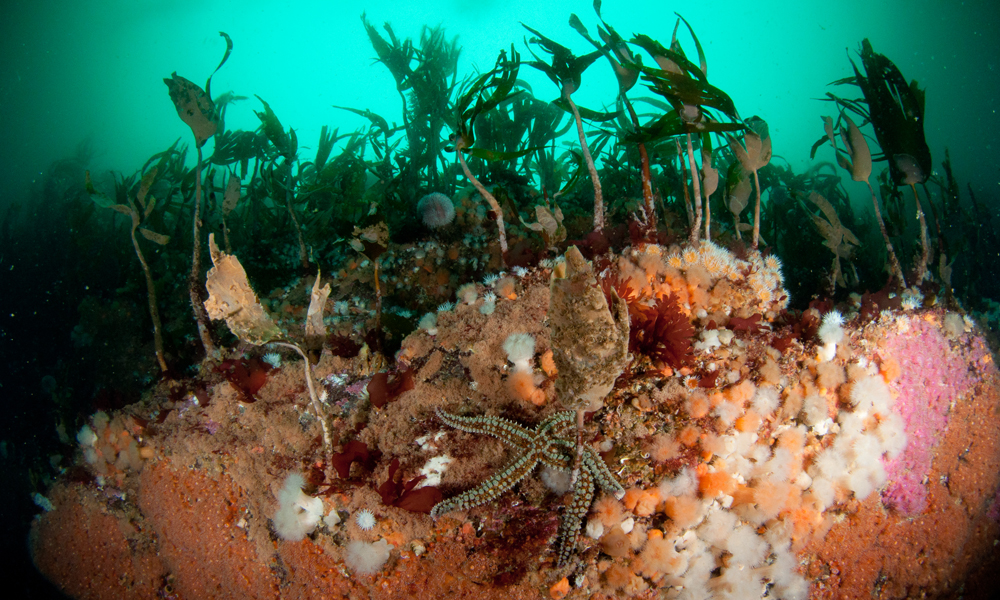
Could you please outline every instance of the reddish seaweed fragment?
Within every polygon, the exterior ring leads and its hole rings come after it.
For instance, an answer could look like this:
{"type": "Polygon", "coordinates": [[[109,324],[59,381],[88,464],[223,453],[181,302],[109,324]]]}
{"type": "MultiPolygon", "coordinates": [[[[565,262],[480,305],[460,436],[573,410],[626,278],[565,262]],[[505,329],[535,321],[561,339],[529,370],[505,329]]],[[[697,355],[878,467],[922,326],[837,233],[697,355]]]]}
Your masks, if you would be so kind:
{"type": "Polygon", "coordinates": [[[414,388],[413,372],[410,368],[398,372],[390,381],[389,374],[384,372],[375,374],[371,379],[366,389],[367,389],[371,403],[377,408],[382,408],[389,402],[396,399],[401,394],[414,388]]]}
{"type": "Polygon", "coordinates": [[[758,313],[748,318],[731,317],[729,321],[729,328],[733,331],[746,331],[750,333],[759,333],[764,328],[761,322],[762,320],[762,315],[758,313]]]}
{"type": "Polygon", "coordinates": [[[890,289],[888,284],[883,288],[875,293],[867,292],[862,295],[861,306],[859,312],[860,317],[864,321],[870,321],[876,319],[882,311],[887,309],[898,310],[902,307],[902,299],[900,296],[890,297],[890,289]]]}
{"type": "Polygon", "coordinates": [[[399,460],[394,458],[390,464],[387,480],[379,486],[377,490],[381,497],[383,504],[400,508],[408,511],[429,514],[434,505],[443,500],[443,495],[436,487],[428,486],[415,489],[416,485],[425,479],[424,474],[411,479],[404,484],[398,481],[397,473],[400,466],[399,460]]]}
{"type": "Polygon", "coordinates": [[[272,367],[258,358],[236,360],[226,360],[217,368],[217,372],[221,373],[238,393],[240,401],[247,403],[252,403],[256,401],[255,395],[267,381],[267,375],[272,367]]]}
{"type": "Polygon", "coordinates": [[[705,375],[700,378],[698,383],[699,387],[704,388],[715,388],[717,380],[720,374],[719,370],[712,372],[705,375]]]}
{"type": "Polygon", "coordinates": [[[360,461],[362,465],[369,469],[373,467],[376,458],[364,443],[357,440],[352,440],[346,444],[343,452],[335,453],[331,456],[331,464],[337,472],[340,478],[345,479],[349,478],[351,465],[354,461],[360,461]]]}
{"type": "Polygon", "coordinates": [[[793,342],[797,337],[795,333],[791,333],[787,335],[773,338],[770,343],[771,346],[783,354],[791,347],[793,342]]]}
{"type": "Polygon", "coordinates": [[[348,337],[335,334],[328,335],[327,344],[333,355],[342,358],[353,358],[357,356],[361,350],[362,346],[348,337]]]}

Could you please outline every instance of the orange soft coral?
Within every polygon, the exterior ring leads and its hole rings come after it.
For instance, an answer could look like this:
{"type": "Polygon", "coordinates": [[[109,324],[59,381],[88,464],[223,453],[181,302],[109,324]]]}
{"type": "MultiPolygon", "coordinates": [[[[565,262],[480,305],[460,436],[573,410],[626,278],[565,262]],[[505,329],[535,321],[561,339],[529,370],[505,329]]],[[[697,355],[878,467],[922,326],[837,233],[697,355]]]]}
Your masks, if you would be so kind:
{"type": "Polygon", "coordinates": [[[622,498],[622,502],[627,510],[634,510],[637,504],[642,497],[643,491],[641,488],[634,487],[627,490],[622,498]]]}
{"type": "Polygon", "coordinates": [[[902,370],[898,362],[894,357],[888,357],[881,362],[880,367],[880,372],[885,382],[890,383],[900,377],[902,370]]]}
{"type": "Polygon", "coordinates": [[[629,584],[633,576],[627,567],[615,564],[610,566],[604,574],[605,582],[608,588],[615,590],[622,590],[629,584]]]}
{"type": "Polygon", "coordinates": [[[620,524],[623,516],[623,507],[621,502],[609,495],[604,495],[595,502],[592,509],[593,516],[606,528],[610,528],[620,524]]]}
{"type": "Polygon", "coordinates": [[[678,527],[682,529],[693,526],[700,519],[701,503],[698,499],[690,496],[677,496],[667,498],[663,504],[664,513],[671,518],[678,527]]]}
{"type": "Polygon", "coordinates": [[[741,408],[752,398],[756,390],[756,386],[748,379],[744,379],[742,382],[727,389],[724,393],[728,400],[741,408]]]}
{"type": "Polygon", "coordinates": [[[516,285],[515,280],[510,277],[503,277],[495,283],[494,288],[498,296],[511,300],[517,299],[516,290],[516,285]]]}
{"type": "Polygon", "coordinates": [[[769,520],[778,516],[781,512],[798,507],[801,501],[801,489],[790,483],[776,483],[768,480],[759,483],[754,488],[753,496],[758,510],[764,520],[769,520]]]}
{"type": "Polygon", "coordinates": [[[680,456],[680,443],[674,438],[665,434],[658,434],[653,437],[651,442],[648,447],[648,451],[651,459],[656,462],[664,462],[680,456]]]}
{"type": "Polygon", "coordinates": [[[548,377],[556,377],[558,370],[555,364],[552,351],[548,350],[540,356],[540,365],[542,369],[548,377]]]}
{"type": "Polygon", "coordinates": [[[705,394],[701,392],[694,392],[685,402],[685,409],[689,416],[694,419],[698,419],[706,416],[710,410],[709,401],[705,394]]]}
{"type": "Polygon", "coordinates": [[[677,552],[672,543],[663,539],[649,539],[637,562],[642,574],[652,578],[673,572],[682,571],[681,567],[686,565],[687,558],[677,552]]]}
{"type": "Polygon", "coordinates": [[[700,436],[701,431],[697,426],[689,425],[681,431],[678,437],[679,441],[684,445],[690,447],[696,444],[700,436]]]}
{"type": "Polygon", "coordinates": [[[761,427],[762,420],[759,414],[751,410],[736,420],[735,425],[736,429],[741,432],[755,432],[761,427]]]}
{"type": "Polygon", "coordinates": [[[620,527],[613,527],[601,538],[600,542],[602,550],[607,554],[615,558],[620,558],[628,555],[631,551],[631,545],[628,537],[620,527]]]}
{"type": "Polygon", "coordinates": [[[661,499],[660,495],[657,489],[652,489],[644,490],[639,496],[635,506],[633,510],[637,516],[649,516],[653,514],[661,499]]]}
{"type": "Polygon", "coordinates": [[[545,404],[545,393],[534,384],[534,374],[527,372],[512,372],[507,379],[507,385],[508,389],[512,395],[537,406],[541,406],[545,404]]]}
{"type": "Polygon", "coordinates": [[[704,498],[714,498],[721,495],[730,495],[735,489],[737,483],[730,474],[720,471],[714,472],[701,472],[698,474],[699,486],[699,491],[704,498]]]}

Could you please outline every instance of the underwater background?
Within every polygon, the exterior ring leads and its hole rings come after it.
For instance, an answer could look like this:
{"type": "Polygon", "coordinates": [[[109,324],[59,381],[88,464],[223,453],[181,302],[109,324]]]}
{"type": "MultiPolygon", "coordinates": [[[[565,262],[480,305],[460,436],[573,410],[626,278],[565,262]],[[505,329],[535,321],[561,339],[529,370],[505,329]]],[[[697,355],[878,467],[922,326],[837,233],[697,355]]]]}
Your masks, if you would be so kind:
{"type": "MultiPolygon", "coordinates": [[[[0,71],[0,105],[5,113],[0,126],[0,160],[8,177],[0,195],[3,203],[25,192],[25,186],[56,157],[71,155],[79,142],[89,138],[94,154],[93,170],[108,168],[129,172],[183,133],[159,80],[175,71],[197,82],[207,76],[220,56],[219,29],[233,37],[238,52],[213,80],[214,89],[264,98],[304,140],[316,140],[321,126],[361,127],[365,120],[332,110],[331,104],[363,108],[398,119],[400,104],[390,72],[372,63],[375,56],[358,16],[365,11],[376,28],[389,21],[400,38],[419,38],[421,27],[443,25],[447,36],[459,36],[459,75],[490,68],[498,52],[513,43],[523,52],[524,23],[583,53],[588,44],[567,25],[568,14],[591,15],[590,2],[340,2],[334,7],[322,2],[206,2],[202,3],[105,1],[81,4],[48,1],[5,3],[0,71]]],[[[790,2],[604,2],[603,15],[626,38],[637,32],[668,41],[677,10],[695,28],[705,49],[712,83],[731,94],[742,116],[761,115],[775,134],[774,151],[799,171],[809,164],[809,148],[822,132],[818,116],[832,111],[821,101],[829,83],[852,74],[849,61],[867,36],[876,51],[891,58],[907,79],[916,79],[927,91],[926,135],[936,162],[948,146],[958,181],[973,183],[975,192],[993,190],[997,187],[1000,78],[999,10],[990,0],[868,2],[851,0],[834,4],[790,2]]],[[[589,69],[578,102],[594,109],[614,104],[615,79],[606,62],[589,69]]],[[[257,127],[250,102],[229,113],[231,128],[257,127]]],[[[539,87],[538,97],[557,96],[541,74],[524,69],[520,76],[539,87]]]]}
{"type": "MultiPolygon", "coordinates": [[[[261,126],[261,98],[297,138],[301,160],[312,159],[325,126],[340,133],[330,156],[339,156],[355,131],[369,131],[370,119],[340,107],[382,115],[392,126],[403,126],[402,102],[390,69],[380,63],[361,15],[384,37],[387,22],[397,38],[419,40],[425,27],[441,26],[445,40],[457,40],[457,79],[491,70],[500,51],[514,47],[525,61],[532,60],[523,23],[583,56],[593,48],[567,21],[574,12],[594,34],[595,18],[591,2],[243,2],[106,1],[76,3],[42,0],[4,3],[0,10],[0,343],[0,480],[0,522],[6,547],[22,549],[31,516],[41,510],[32,500],[75,451],[70,441],[85,415],[131,403],[157,376],[143,279],[125,230],[94,225],[111,214],[86,212],[85,170],[105,193],[113,194],[112,171],[123,181],[167,148],[189,147],[175,168],[195,167],[195,146],[162,82],[174,72],[200,85],[213,71],[227,46],[219,30],[233,40],[233,53],[211,79],[212,96],[234,95],[224,114],[226,130],[254,131],[261,126]]],[[[868,189],[838,169],[830,146],[812,147],[825,134],[820,116],[839,113],[826,93],[857,99],[858,88],[829,84],[852,76],[863,38],[926,91],[924,130],[937,178],[944,182],[943,162],[947,148],[961,211],[975,227],[954,233],[959,251],[967,284],[957,300],[970,309],[988,310],[987,298],[997,299],[1000,249],[990,243],[1000,200],[1000,38],[1000,12],[992,1],[959,2],[604,2],[601,16],[627,39],[641,32],[668,45],[679,12],[696,33],[707,60],[709,81],[731,97],[741,117],[758,116],[767,122],[776,164],[791,173],[806,173],[825,161],[841,177],[846,200],[864,221],[870,209],[868,189]]],[[[183,281],[190,262],[190,237],[154,263],[174,369],[192,368],[197,337],[183,281]]],[[[294,279],[298,247],[291,233],[248,252],[249,271],[263,294],[294,279]],[[267,251],[286,258],[269,261],[267,251]]],[[[594,111],[615,111],[618,81],[603,57],[587,68],[574,101],[594,111]]],[[[310,232],[315,264],[329,270],[349,229],[310,232]]],[[[539,102],[556,100],[559,92],[541,71],[522,66],[519,75],[539,102]]],[[[21,560],[3,562],[24,588],[13,598],[43,593],[44,584],[24,575],[35,572],[24,552],[21,560]]],[[[815,277],[792,296],[792,305],[802,309],[823,290],[817,266],[807,265],[815,277]]],[[[877,267],[862,267],[855,292],[873,291],[886,284],[877,267]]],[[[682,24],[677,35],[696,63],[690,36],[682,24]]],[[[559,148],[578,143],[571,128],[555,141],[559,148]]],[[[765,208],[780,184],[762,192],[765,208]]],[[[912,216],[896,235],[915,231],[912,216]]],[[[402,239],[428,232],[391,231],[402,239]]],[[[870,127],[864,127],[874,153],[878,148],[870,127]]],[[[639,85],[634,96],[653,96],[639,85]]],[[[885,169],[885,162],[875,162],[874,175],[885,169]]],[[[529,183],[542,188],[544,173],[529,183]]],[[[829,267],[828,253],[814,262],[829,267]]],[[[207,158],[217,139],[203,146],[207,158]]]]}

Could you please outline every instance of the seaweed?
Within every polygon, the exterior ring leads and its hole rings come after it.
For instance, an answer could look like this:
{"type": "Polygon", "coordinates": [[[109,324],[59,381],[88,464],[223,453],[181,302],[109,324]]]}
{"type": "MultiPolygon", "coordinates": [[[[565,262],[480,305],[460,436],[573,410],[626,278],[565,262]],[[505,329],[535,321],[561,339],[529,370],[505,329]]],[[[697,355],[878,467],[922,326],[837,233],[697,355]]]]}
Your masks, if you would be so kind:
{"type": "Polygon", "coordinates": [[[823,117],[826,135],[814,144],[811,154],[811,158],[815,156],[816,149],[828,140],[834,148],[839,165],[850,173],[854,181],[864,182],[868,187],[871,194],[874,211],[885,245],[891,270],[901,288],[906,288],[905,278],[881,214],[878,201],[870,182],[872,167],[871,153],[863,134],[848,115],[841,113],[841,120],[847,124],[840,126],[840,137],[845,146],[845,150],[840,150],[837,146],[832,117],[823,117]]]}
{"type": "Polygon", "coordinates": [[[864,38],[860,54],[865,73],[861,74],[856,64],[850,59],[855,76],[836,81],[834,85],[852,84],[858,86],[864,95],[863,106],[861,100],[846,100],[829,93],[828,97],[848,111],[854,112],[872,124],[883,155],[875,160],[888,160],[890,178],[895,186],[910,185],[914,198],[920,230],[921,252],[914,270],[915,285],[920,286],[927,274],[931,251],[924,212],[914,184],[925,182],[932,169],[932,161],[923,130],[925,94],[914,79],[908,84],[896,65],[884,55],[875,53],[869,41],[864,38]]]}
{"type": "Polygon", "coordinates": [[[372,405],[378,408],[382,408],[403,393],[412,389],[414,385],[413,370],[405,369],[396,373],[394,378],[390,380],[389,374],[385,372],[375,373],[366,387],[372,405]]]}
{"type": "Polygon", "coordinates": [[[420,475],[403,483],[398,475],[400,464],[398,458],[393,458],[389,466],[386,481],[379,486],[377,490],[381,497],[383,504],[414,512],[429,514],[434,505],[443,500],[443,495],[437,487],[431,486],[424,486],[417,488],[416,486],[426,479],[425,475],[420,475]]]}
{"type": "Polygon", "coordinates": [[[358,440],[351,440],[345,444],[342,452],[336,453],[332,453],[330,457],[330,463],[341,479],[349,479],[350,475],[351,465],[358,461],[364,469],[371,470],[379,458],[379,454],[377,450],[373,451],[368,448],[366,444],[358,440]]]}
{"type": "Polygon", "coordinates": [[[214,136],[218,129],[219,115],[212,100],[210,90],[211,78],[227,61],[232,51],[233,43],[227,33],[219,31],[219,35],[225,39],[227,48],[219,64],[208,77],[204,91],[188,80],[173,73],[170,79],[163,79],[168,88],[169,95],[176,108],[179,117],[190,127],[195,138],[197,154],[197,162],[195,172],[195,196],[193,212],[193,239],[192,266],[188,281],[189,295],[206,358],[214,354],[215,346],[208,329],[208,317],[202,305],[202,293],[199,287],[201,274],[201,247],[200,228],[201,224],[202,182],[201,176],[203,163],[202,148],[208,139],[214,136]]]}
{"type": "Polygon", "coordinates": [[[820,215],[815,214],[800,200],[801,207],[808,213],[821,236],[824,240],[824,244],[833,254],[831,273],[828,280],[829,292],[832,297],[838,284],[844,287],[847,283],[844,277],[840,262],[842,258],[849,261],[853,254],[854,248],[860,245],[858,238],[841,223],[836,211],[827,199],[814,191],[808,198],[820,211],[820,215]]]}
{"type": "Polygon", "coordinates": [[[501,262],[506,262],[507,242],[503,211],[496,199],[471,172],[464,157],[465,153],[488,160],[500,158],[513,158],[530,153],[534,149],[529,149],[512,153],[498,153],[475,146],[474,124],[479,116],[492,109],[511,96],[518,93],[514,89],[520,64],[520,56],[512,46],[510,59],[503,50],[498,57],[494,69],[474,79],[457,102],[455,108],[457,119],[455,131],[449,138],[449,148],[455,152],[464,174],[480,194],[489,204],[497,224],[501,256],[501,262]]]}
{"type": "Polygon", "coordinates": [[[587,166],[594,189],[594,230],[600,232],[604,227],[605,219],[602,187],[585,135],[582,122],[582,113],[590,120],[606,120],[614,118],[614,114],[602,114],[579,109],[572,98],[572,94],[580,88],[583,73],[601,54],[600,50],[578,57],[567,48],[544,36],[536,30],[522,23],[525,28],[535,36],[528,41],[530,50],[530,44],[535,44],[550,56],[550,62],[542,61],[532,52],[536,59],[526,64],[543,72],[560,90],[560,97],[554,104],[563,107],[567,107],[574,117],[584,160],[587,166]]]}
{"type": "Polygon", "coordinates": [[[147,199],[148,192],[157,176],[158,168],[154,167],[145,174],[133,196],[130,190],[133,180],[123,178],[116,183],[116,197],[123,197],[124,201],[115,202],[96,190],[87,171],[85,186],[87,191],[96,204],[128,216],[131,222],[130,237],[145,277],[149,311],[154,329],[154,346],[157,359],[162,373],[168,372],[165,356],[161,325],[154,280],[149,266],[136,237],[136,230],[146,239],[160,245],[166,245],[169,241],[169,237],[142,226],[156,207],[156,200],[151,196],[147,199]]]}
{"type": "MultiPolygon", "coordinates": [[[[630,138],[634,141],[654,141],[681,135],[685,136],[688,165],[691,177],[694,207],[690,211],[689,243],[696,244],[700,239],[703,216],[703,205],[708,206],[708,196],[703,197],[693,149],[692,133],[722,133],[742,130],[746,128],[740,121],[734,102],[725,92],[709,83],[706,76],[707,64],[702,46],[689,23],[678,14],[670,49],[646,35],[636,35],[631,42],[644,49],[660,68],[641,65],[637,66],[648,88],[664,98],[673,109],[640,129],[630,138]],[[677,30],[683,20],[695,44],[699,60],[698,66],[687,59],[677,39],[677,30]],[[717,111],[733,121],[729,123],[721,122],[713,111],[717,111]]],[[[684,192],[686,198],[688,193],[685,183],[684,192]]]]}
{"type": "Polygon", "coordinates": [[[744,173],[749,172],[753,173],[756,195],[752,243],[751,247],[756,250],[758,246],[761,214],[761,191],[758,171],[770,162],[772,152],[771,141],[766,123],[759,118],[753,122],[759,126],[760,133],[749,128],[744,132],[742,143],[738,142],[732,135],[726,134],[729,146],[738,160],[744,173]]]}
{"type": "Polygon", "coordinates": [[[675,370],[690,365],[694,358],[692,343],[695,331],[688,317],[683,311],[676,295],[672,293],[667,295],[658,295],[652,306],[637,311],[631,315],[631,333],[629,343],[630,352],[642,354],[675,370]]]}
{"type": "MultiPolygon", "coordinates": [[[[618,101],[626,110],[630,120],[629,124],[633,132],[640,127],[639,118],[627,94],[638,82],[639,69],[642,65],[641,56],[635,55],[630,49],[622,36],[601,17],[601,0],[594,0],[594,9],[602,24],[596,27],[603,44],[599,43],[590,36],[585,26],[574,13],[570,18],[570,24],[606,58],[612,67],[618,83],[618,101]]],[[[657,222],[656,209],[653,195],[649,156],[644,141],[636,141],[635,144],[639,154],[641,173],[645,234],[648,235],[650,229],[655,230],[657,222]]]]}
{"type": "Polygon", "coordinates": [[[921,89],[915,79],[908,84],[899,69],[890,59],[874,51],[869,41],[866,37],[862,42],[860,56],[865,73],[861,73],[851,58],[854,76],[833,82],[833,85],[853,84],[859,87],[864,95],[863,106],[861,100],[845,100],[828,93],[828,97],[846,109],[857,114],[873,125],[882,153],[876,160],[887,160],[893,182],[898,186],[923,182],[932,171],[932,161],[923,130],[925,98],[925,90],[921,89]]]}

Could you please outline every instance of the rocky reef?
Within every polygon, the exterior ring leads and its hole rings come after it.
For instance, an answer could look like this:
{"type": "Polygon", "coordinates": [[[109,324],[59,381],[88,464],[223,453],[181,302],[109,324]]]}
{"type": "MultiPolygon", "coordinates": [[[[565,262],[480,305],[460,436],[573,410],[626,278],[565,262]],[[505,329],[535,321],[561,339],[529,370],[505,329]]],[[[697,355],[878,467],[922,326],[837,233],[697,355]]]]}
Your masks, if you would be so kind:
{"type": "MultiPolygon", "coordinates": [[[[302,376],[302,360],[296,356],[243,357],[227,368],[246,371],[245,378],[207,378],[204,388],[186,389],[166,380],[124,411],[96,415],[78,437],[83,460],[47,494],[54,507],[35,522],[31,538],[36,565],[65,591],[77,598],[281,598],[533,597],[821,598],[879,594],[883,597],[974,595],[976,572],[993,550],[1000,458],[998,373],[982,339],[962,316],[939,309],[834,312],[812,308],[790,323],[778,317],[784,298],[779,264],[752,256],[744,260],[706,242],[696,250],[647,245],[593,259],[600,277],[614,276],[631,312],[648,311],[664,296],[693,324],[688,332],[658,338],[662,344],[686,344],[673,363],[636,354],[598,409],[587,413],[583,442],[626,493],[598,492],[589,498],[570,561],[557,565],[556,534],[574,491],[567,469],[543,463],[474,507],[430,512],[435,503],[479,486],[524,453],[505,433],[451,427],[441,411],[495,425],[497,416],[525,431],[560,414],[550,332],[550,279],[559,262],[476,284],[460,303],[437,312],[434,326],[411,333],[380,377],[367,350],[343,358],[326,349],[313,369],[336,448],[331,464],[325,464],[321,429],[302,376]],[[303,535],[293,542],[277,523],[287,475],[301,473],[303,535]],[[505,343],[513,335],[534,342],[528,352],[505,343]]],[[[573,434],[566,434],[565,452],[571,457],[573,434]]]]}

